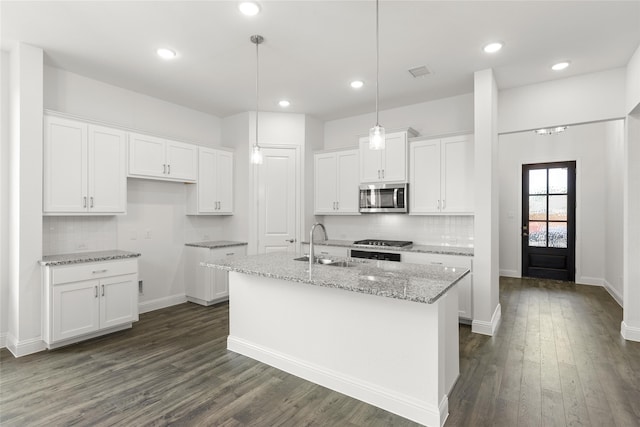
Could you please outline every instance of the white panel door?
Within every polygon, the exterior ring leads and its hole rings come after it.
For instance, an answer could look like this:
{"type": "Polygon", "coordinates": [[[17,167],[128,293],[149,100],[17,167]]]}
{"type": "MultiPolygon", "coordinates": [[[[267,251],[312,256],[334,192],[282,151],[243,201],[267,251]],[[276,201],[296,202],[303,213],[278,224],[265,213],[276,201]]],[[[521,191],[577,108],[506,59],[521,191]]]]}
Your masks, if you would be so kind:
{"type": "Polygon", "coordinates": [[[132,322],[138,320],[138,295],[137,274],[129,274],[100,280],[100,328],[106,328],[132,322]]]}
{"type": "Polygon", "coordinates": [[[125,132],[113,129],[90,125],[88,129],[89,140],[88,147],[88,183],[89,211],[105,213],[124,213],[126,209],[126,153],[125,132]]]}
{"type": "Polygon", "coordinates": [[[314,155],[314,164],[315,168],[314,181],[315,186],[314,209],[316,214],[332,214],[336,212],[337,206],[337,189],[339,185],[337,180],[336,153],[323,153],[314,155]]]}
{"type": "Polygon", "coordinates": [[[216,177],[216,151],[211,149],[200,147],[199,152],[198,179],[197,187],[198,195],[198,207],[197,209],[199,213],[211,213],[215,212],[217,207],[216,188],[217,184],[216,177]]]}
{"type": "Polygon", "coordinates": [[[464,136],[446,138],[441,140],[441,163],[442,167],[441,174],[441,196],[442,212],[458,213],[473,212],[474,208],[473,180],[474,174],[474,150],[472,136],[464,136]]]}
{"type": "Polygon", "coordinates": [[[337,175],[337,209],[339,213],[359,213],[359,150],[349,150],[336,153],[337,175]]]}
{"type": "Polygon", "coordinates": [[[87,212],[87,125],[70,120],[54,117],[45,117],[44,168],[44,193],[43,209],[45,213],[66,212],[87,212]]]}
{"type": "Polygon", "coordinates": [[[99,282],[96,280],[91,280],[62,285],[55,285],[52,290],[53,304],[52,313],[53,319],[53,328],[52,335],[54,341],[67,339],[93,332],[98,330],[100,326],[99,303],[99,282]]]}
{"type": "Polygon", "coordinates": [[[297,191],[296,168],[296,149],[285,149],[263,148],[263,164],[257,167],[258,191],[258,253],[266,253],[280,251],[294,251],[295,247],[297,223],[296,216],[296,197],[297,191]]]}
{"type": "Polygon", "coordinates": [[[406,132],[391,133],[386,135],[385,149],[380,151],[383,157],[381,181],[388,182],[407,182],[407,146],[406,148],[407,139],[406,132]]]}
{"type": "Polygon", "coordinates": [[[410,195],[409,200],[410,206],[409,213],[435,213],[440,212],[440,182],[441,178],[440,167],[440,140],[430,140],[411,143],[410,152],[410,195]]]}
{"type": "Polygon", "coordinates": [[[359,167],[360,173],[360,183],[380,182],[382,178],[382,150],[370,150],[369,147],[368,137],[364,137],[359,139],[359,151],[360,163],[359,167]]]}
{"type": "Polygon", "coordinates": [[[173,141],[167,141],[166,144],[167,178],[194,181],[196,180],[197,162],[197,146],[173,141]]]}
{"type": "Polygon", "coordinates": [[[233,203],[234,205],[233,192],[234,188],[233,184],[234,158],[233,153],[222,151],[218,151],[217,155],[216,170],[216,184],[218,207],[218,213],[224,213],[229,214],[233,213],[233,203]]]}
{"type": "Polygon", "coordinates": [[[129,175],[166,178],[165,146],[165,141],[159,138],[140,134],[129,133],[129,175]]]}

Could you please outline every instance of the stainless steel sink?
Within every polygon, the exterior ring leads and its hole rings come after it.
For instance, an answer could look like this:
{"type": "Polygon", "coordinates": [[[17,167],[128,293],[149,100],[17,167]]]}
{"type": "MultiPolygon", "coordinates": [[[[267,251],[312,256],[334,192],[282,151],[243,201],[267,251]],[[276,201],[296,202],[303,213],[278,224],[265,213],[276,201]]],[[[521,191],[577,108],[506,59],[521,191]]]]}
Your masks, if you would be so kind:
{"type": "MultiPolygon", "coordinates": [[[[334,260],[326,258],[316,258],[316,263],[329,266],[350,267],[354,265],[348,261],[334,260]]],[[[302,256],[304,257],[294,258],[294,260],[298,261],[302,261],[309,262],[309,257],[307,256],[302,256]]]]}

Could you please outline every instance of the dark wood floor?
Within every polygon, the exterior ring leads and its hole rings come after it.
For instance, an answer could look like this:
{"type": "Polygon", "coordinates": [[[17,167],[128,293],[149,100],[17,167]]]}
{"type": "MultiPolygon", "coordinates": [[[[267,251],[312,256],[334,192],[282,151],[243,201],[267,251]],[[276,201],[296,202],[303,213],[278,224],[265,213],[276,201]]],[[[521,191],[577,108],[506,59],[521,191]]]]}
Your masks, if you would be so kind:
{"type": "MultiPolygon", "coordinates": [[[[0,424],[4,426],[119,425],[320,426],[409,426],[415,423],[227,351],[228,306],[223,304],[207,308],[188,303],[143,315],[133,329],[57,350],[14,359],[6,349],[0,350],[0,424]]],[[[622,310],[602,288],[547,281],[502,278],[500,286],[503,322],[495,337],[471,334],[469,326],[460,326],[461,376],[449,399],[450,414],[446,426],[552,426],[557,425],[640,426],[640,343],[624,342],[619,333],[622,310]]]]}

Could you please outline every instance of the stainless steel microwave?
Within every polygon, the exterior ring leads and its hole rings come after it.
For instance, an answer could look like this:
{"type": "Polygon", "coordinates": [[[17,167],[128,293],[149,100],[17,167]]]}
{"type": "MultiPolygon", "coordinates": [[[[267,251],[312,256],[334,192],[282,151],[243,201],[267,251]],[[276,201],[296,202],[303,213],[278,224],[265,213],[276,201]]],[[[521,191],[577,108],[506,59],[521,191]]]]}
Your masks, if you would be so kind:
{"type": "Polygon", "coordinates": [[[359,210],[362,213],[408,213],[408,184],[364,184],[360,185],[359,210]]]}

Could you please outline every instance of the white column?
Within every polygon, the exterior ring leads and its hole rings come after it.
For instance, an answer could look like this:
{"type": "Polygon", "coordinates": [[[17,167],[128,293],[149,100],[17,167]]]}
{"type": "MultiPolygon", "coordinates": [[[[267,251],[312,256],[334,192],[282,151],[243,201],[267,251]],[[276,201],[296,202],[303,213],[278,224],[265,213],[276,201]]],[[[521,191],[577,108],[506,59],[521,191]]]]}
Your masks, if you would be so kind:
{"type": "Polygon", "coordinates": [[[10,77],[9,198],[9,251],[8,322],[7,347],[16,357],[45,349],[41,338],[41,272],[38,262],[42,256],[42,182],[43,118],[43,52],[41,48],[19,43],[10,51],[10,77]]]}
{"type": "Polygon", "coordinates": [[[499,192],[497,117],[498,89],[491,68],[474,73],[474,115],[475,175],[474,258],[473,289],[473,311],[472,332],[488,335],[493,335],[498,327],[501,316],[501,308],[499,302],[499,192]]]}
{"type": "MultiPolygon", "coordinates": [[[[638,220],[640,216],[640,113],[627,116],[626,124],[625,155],[626,162],[625,167],[623,217],[623,262],[624,304],[623,321],[621,325],[621,334],[625,339],[640,342],[640,224],[638,220]]],[[[640,103],[636,109],[640,109],[640,103]]]]}

